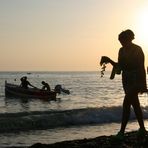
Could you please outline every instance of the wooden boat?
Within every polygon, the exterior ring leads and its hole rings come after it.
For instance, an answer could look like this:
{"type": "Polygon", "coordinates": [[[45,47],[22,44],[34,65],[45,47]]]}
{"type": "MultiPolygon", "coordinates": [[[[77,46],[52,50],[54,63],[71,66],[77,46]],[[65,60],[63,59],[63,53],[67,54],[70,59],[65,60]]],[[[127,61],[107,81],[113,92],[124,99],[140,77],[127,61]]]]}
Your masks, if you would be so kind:
{"type": "Polygon", "coordinates": [[[54,91],[51,91],[43,90],[35,88],[31,88],[25,89],[21,87],[20,86],[15,84],[7,83],[7,81],[5,81],[5,96],[8,97],[12,97],[27,98],[32,98],[45,99],[56,100],[56,94],[58,94],[54,91]]]}

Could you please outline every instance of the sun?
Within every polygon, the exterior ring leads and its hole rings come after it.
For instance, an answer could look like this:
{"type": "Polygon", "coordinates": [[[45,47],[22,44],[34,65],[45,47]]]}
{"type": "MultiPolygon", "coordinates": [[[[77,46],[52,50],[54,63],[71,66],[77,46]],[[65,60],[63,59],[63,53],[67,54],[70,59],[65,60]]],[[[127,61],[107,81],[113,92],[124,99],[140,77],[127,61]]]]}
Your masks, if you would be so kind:
{"type": "MultiPolygon", "coordinates": [[[[137,19],[135,20],[137,20],[135,25],[137,26],[136,38],[138,38],[139,42],[144,46],[148,48],[148,8],[144,8],[146,9],[142,9],[138,14],[136,17],[137,19]]],[[[148,49],[147,50],[148,52],[148,49]]]]}

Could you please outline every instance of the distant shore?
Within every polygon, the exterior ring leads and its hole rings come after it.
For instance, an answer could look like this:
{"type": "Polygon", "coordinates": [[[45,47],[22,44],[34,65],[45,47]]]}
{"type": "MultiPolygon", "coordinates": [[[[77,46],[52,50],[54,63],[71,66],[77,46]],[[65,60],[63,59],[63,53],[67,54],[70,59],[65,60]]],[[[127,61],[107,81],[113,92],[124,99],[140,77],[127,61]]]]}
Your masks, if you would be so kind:
{"type": "Polygon", "coordinates": [[[123,141],[116,140],[113,135],[109,136],[101,136],[94,138],[77,140],[67,141],[59,142],[52,144],[45,144],[37,143],[29,147],[30,148],[147,148],[148,146],[148,134],[143,138],[144,137],[137,138],[136,133],[136,131],[132,131],[134,132],[129,132],[125,134],[125,137],[123,141]]]}

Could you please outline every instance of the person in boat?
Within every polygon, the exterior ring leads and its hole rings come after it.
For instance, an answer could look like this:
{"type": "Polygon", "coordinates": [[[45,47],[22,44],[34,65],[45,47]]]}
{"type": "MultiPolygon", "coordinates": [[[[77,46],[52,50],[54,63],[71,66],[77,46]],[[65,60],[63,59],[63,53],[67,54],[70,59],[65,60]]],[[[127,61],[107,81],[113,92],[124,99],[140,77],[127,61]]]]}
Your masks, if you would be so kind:
{"type": "Polygon", "coordinates": [[[30,86],[34,88],[37,88],[34,86],[28,81],[26,76],[25,76],[20,79],[21,81],[21,85],[19,85],[23,88],[28,89],[29,87],[27,86],[30,86]]]}
{"type": "Polygon", "coordinates": [[[50,86],[49,84],[44,81],[42,81],[42,86],[43,84],[42,89],[42,90],[46,90],[51,91],[50,86]]]}
{"type": "Polygon", "coordinates": [[[103,61],[106,63],[111,63],[115,69],[116,70],[116,74],[120,74],[122,70],[122,81],[123,87],[125,94],[123,105],[122,119],[121,126],[120,130],[116,136],[116,138],[123,139],[126,126],[129,119],[131,105],[133,108],[140,127],[137,133],[137,137],[139,135],[143,136],[146,134],[146,130],[144,125],[142,109],[141,110],[138,94],[141,93],[147,92],[146,79],[146,72],[144,66],[144,54],[141,47],[133,43],[132,40],[133,40],[135,35],[134,35],[133,31],[132,31],[128,29],[124,31],[119,34],[118,39],[122,46],[119,51],[118,56],[118,63],[115,62],[108,57],[104,56],[103,57],[103,61]]]}

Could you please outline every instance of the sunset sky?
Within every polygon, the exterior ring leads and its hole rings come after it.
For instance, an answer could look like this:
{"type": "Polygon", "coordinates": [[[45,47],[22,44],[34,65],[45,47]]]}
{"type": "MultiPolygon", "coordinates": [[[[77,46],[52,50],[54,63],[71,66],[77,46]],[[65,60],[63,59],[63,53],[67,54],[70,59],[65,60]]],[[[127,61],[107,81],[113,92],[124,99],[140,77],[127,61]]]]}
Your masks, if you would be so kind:
{"type": "Polygon", "coordinates": [[[130,29],[134,31],[135,35],[134,43],[138,44],[142,47],[145,54],[146,66],[148,65],[148,0],[76,0],[0,0],[0,71],[95,71],[99,70],[99,60],[102,55],[107,55],[113,59],[117,60],[118,51],[121,46],[118,40],[118,34],[125,29],[130,29]]]}

